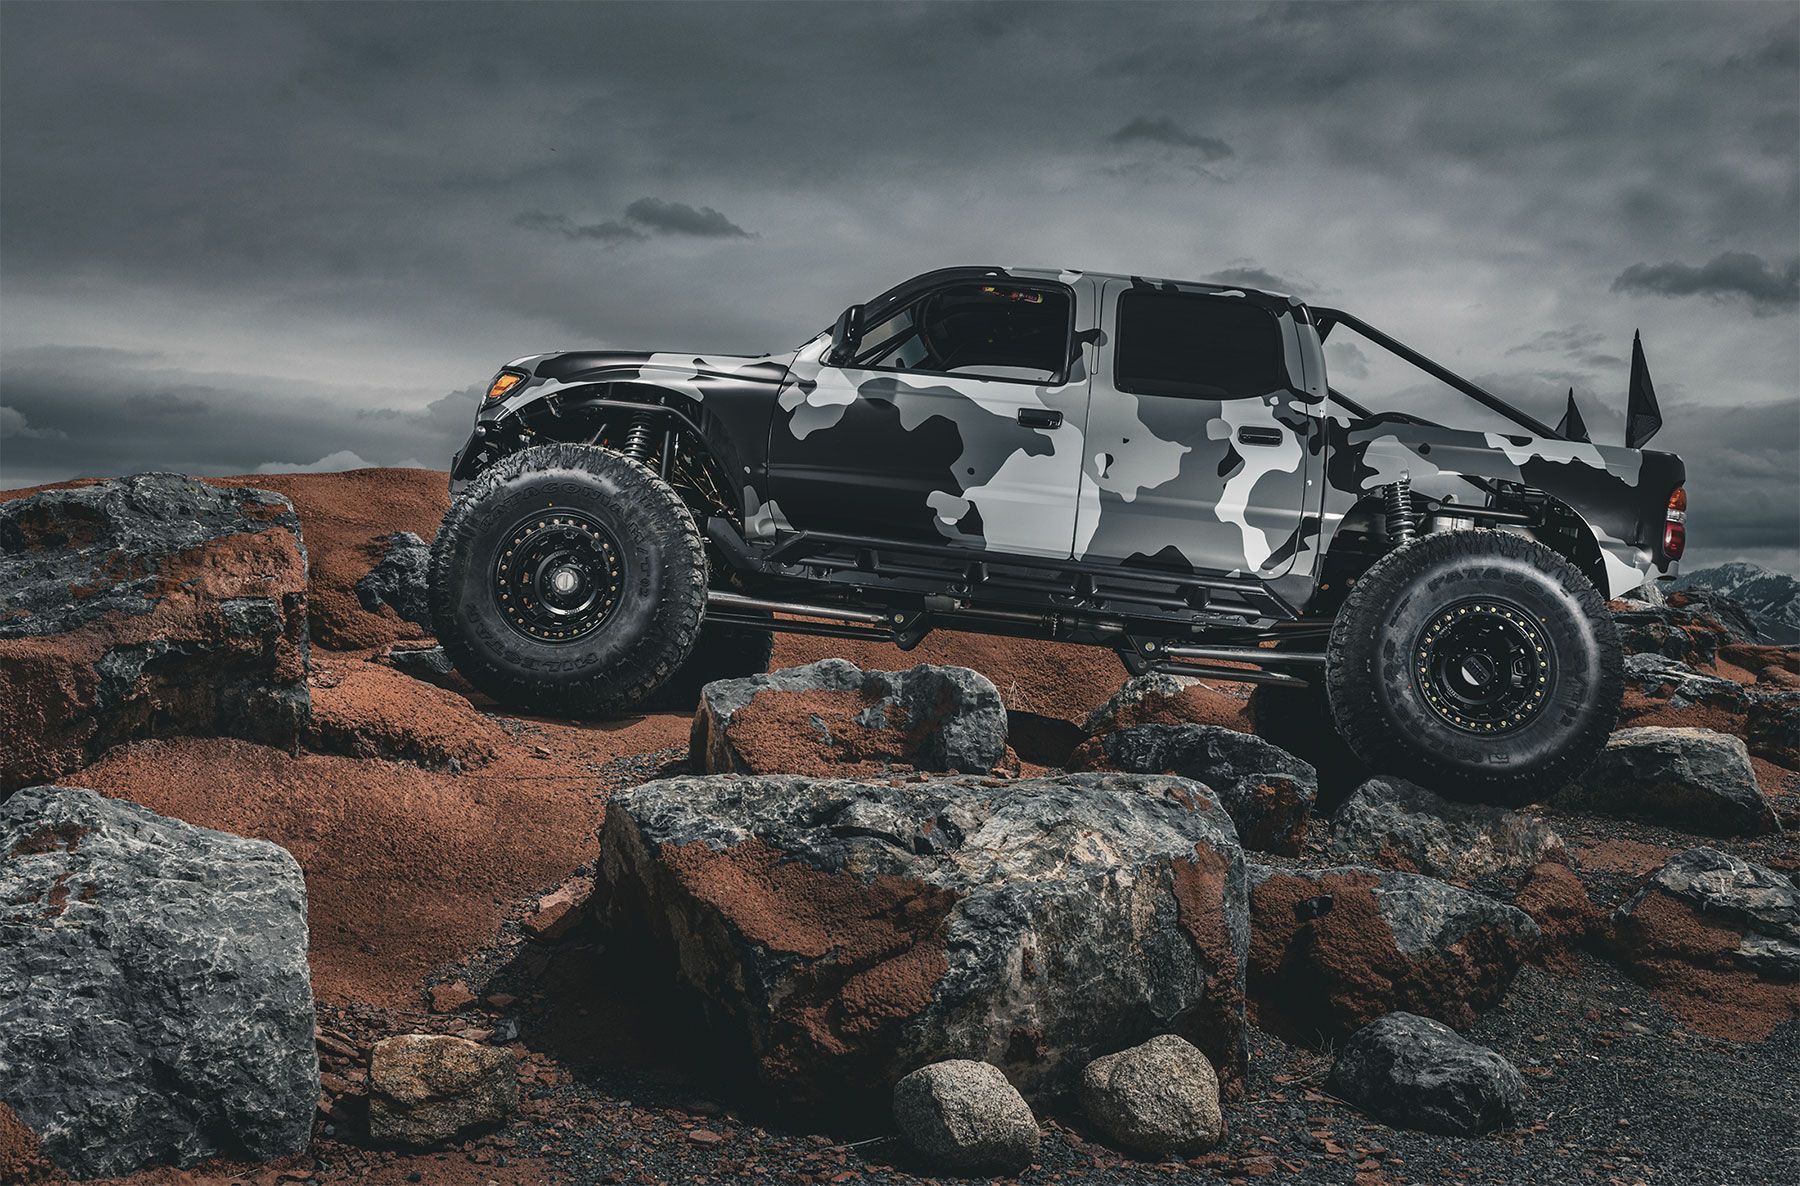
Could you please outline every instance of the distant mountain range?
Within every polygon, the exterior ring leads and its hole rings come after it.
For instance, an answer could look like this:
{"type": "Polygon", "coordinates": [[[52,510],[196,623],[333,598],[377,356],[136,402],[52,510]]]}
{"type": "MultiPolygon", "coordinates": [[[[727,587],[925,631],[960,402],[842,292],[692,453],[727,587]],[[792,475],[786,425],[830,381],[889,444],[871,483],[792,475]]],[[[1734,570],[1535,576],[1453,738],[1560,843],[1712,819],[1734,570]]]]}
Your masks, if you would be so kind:
{"type": "Polygon", "coordinates": [[[1740,604],[1750,616],[1766,641],[1787,644],[1800,643],[1800,581],[1785,573],[1773,572],[1752,563],[1732,562],[1687,573],[1675,584],[1677,589],[1694,588],[1723,595],[1740,604]]]}

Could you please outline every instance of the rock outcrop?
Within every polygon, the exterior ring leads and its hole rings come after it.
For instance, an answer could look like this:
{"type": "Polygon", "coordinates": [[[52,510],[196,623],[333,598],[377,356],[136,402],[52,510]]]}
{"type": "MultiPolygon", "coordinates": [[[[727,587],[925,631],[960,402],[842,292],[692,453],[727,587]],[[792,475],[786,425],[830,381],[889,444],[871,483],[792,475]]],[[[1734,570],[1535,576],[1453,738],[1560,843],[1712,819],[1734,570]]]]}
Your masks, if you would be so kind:
{"type": "Polygon", "coordinates": [[[163,1163],[186,1165],[213,1156],[260,1160],[298,1151],[307,1143],[320,1088],[307,953],[306,893],[300,870],[286,851],[272,844],[198,828],[86,790],[41,786],[23,789],[0,807],[0,1102],[36,1135],[48,1160],[77,1176],[116,1175],[163,1163]]]}
{"type": "Polygon", "coordinates": [[[1540,820],[1524,813],[1486,805],[1452,801],[1399,778],[1381,777],[1363,783],[1340,808],[1334,820],[1328,848],[1334,858],[1349,863],[1365,863],[1464,883],[1487,874],[1525,874],[1562,845],[1556,833],[1540,820]]]}
{"type": "Polygon", "coordinates": [[[1229,1084],[1241,1081],[1247,1055],[1242,988],[1248,925],[1241,853],[1229,817],[1198,785],[1178,777],[1080,774],[1033,780],[942,778],[913,782],[719,776],[655,781],[612,797],[603,834],[598,893],[617,946],[648,939],[645,967],[665,966],[707,1012],[725,1057],[748,1069],[774,1099],[800,1112],[870,1119],[884,1109],[892,1082],[920,1064],[958,1057],[994,1063],[1029,1097],[1065,1092],[1090,1059],[1162,1032],[1178,1032],[1203,1050],[1229,1084]]]}
{"type": "Polygon", "coordinates": [[[1084,1114],[1113,1146],[1143,1157],[1159,1158],[1172,1153],[1193,1154],[1213,1147],[1223,1135],[1224,1127],[1217,1075],[1203,1053],[1177,1035],[1160,1035],[1136,1047],[1094,1060],[1083,1072],[1080,1093],[1084,1114]]]}
{"type": "Polygon", "coordinates": [[[1031,1108],[999,1069],[987,1063],[967,1060],[947,1060],[922,1067],[901,1078],[894,1088],[892,1107],[895,1124],[906,1146],[928,1168],[962,1174],[1018,1174],[1030,1166],[1040,1147],[1041,1134],[1031,1108]]]}
{"type": "Polygon", "coordinates": [[[1774,827],[1774,813],[1759,787],[1743,740],[1708,729],[1644,727],[1620,730],[1610,738],[1593,766],[1560,797],[1563,805],[1608,814],[1636,818],[1707,835],[1757,834],[1774,827]]]}
{"type": "Polygon", "coordinates": [[[1007,718],[998,691],[986,677],[966,668],[922,664],[901,672],[864,671],[844,659],[826,659],[803,666],[737,679],[715,681],[703,687],[692,730],[691,750],[696,768],[709,773],[794,773],[818,775],[869,773],[896,766],[941,772],[983,773],[997,767],[1005,757],[1007,718]]]}
{"type": "Polygon", "coordinates": [[[1413,1012],[1464,1026],[1496,1001],[1540,940],[1537,926],[1525,913],[1484,896],[1425,876],[1354,866],[1317,870],[1250,865],[1252,928],[1249,970],[1253,1016],[1263,1027],[1301,1041],[1337,1038],[1391,1011],[1413,1012]]]}
{"type": "Polygon", "coordinates": [[[0,794],[75,769],[107,747],[138,738],[189,733],[226,735],[292,748],[308,718],[306,560],[297,518],[286,498],[253,488],[221,490],[172,474],[143,474],[77,488],[59,489],[0,503],[0,794]]]}
{"type": "Polygon", "coordinates": [[[1800,1011],[1800,894],[1792,880],[1767,868],[1708,847],[1698,847],[1671,858],[1613,915],[1617,949],[1634,976],[1653,987],[1673,994],[1689,1016],[1711,1012],[1716,1020],[1729,1016],[1745,1037],[1758,1037],[1800,1011]]]}
{"type": "Polygon", "coordinates": [[[389,534],[377,542],[383,551],[378,563],[354,585],[358,601],[368,612],[379,613],[385,606],[402,619],[422,627],[428,631],[432,628],[428,581],[430,544],[414,533],[402,531],[389,534]]]}
{"type": "Polygon", "coordinates": [[[1213,724],[1250,731],[1247,701],[1213,688],[1193,678],[1162,673],[1150,673],[1128,679],[1114,695],[1090,713],[1083,727],[1091,739],[1121,730],[1145,724],[1213,724]]]}
{"type": "Polygon", "coordinates": [[[1445,1025],[1425,1017],[1397,1011],[1358,1029],[1342,1046],[1326,1085],[1332,1092],[1371,1116],[1398,1127],[1456,1136],[1475,1135],[1507,1127],[1516,1120],[1522,1107],[1525,1083],[1518,1069],[1496,1052],[1465,1039],[1445,1025]]]}
{"type": "Polygon", "coordinates": [[[482,1045],[450,1035],[408,1034],[380,1040],[372,1047],[369,1070],[368,1120],[370,1137],[378,1143],[424,1148],[447,1141],[466,1131],[498,1123],[515,1111],[518,1095],[516,1056],[510,1050],[482,1045]]]}
{"type": "Polygon", "coordinates": [[[1135,773],[1169,773],[1196,780],[1214,791],[1234,821],[1242,844],[1249,849],[1290,855],[1297,853],[1319,789],[1314,767],[1257,736],[1210,724],[1144,724],[1117,730],[1082,747],[1072,760],[1078,768],[1118,770],[1135,773]]]}

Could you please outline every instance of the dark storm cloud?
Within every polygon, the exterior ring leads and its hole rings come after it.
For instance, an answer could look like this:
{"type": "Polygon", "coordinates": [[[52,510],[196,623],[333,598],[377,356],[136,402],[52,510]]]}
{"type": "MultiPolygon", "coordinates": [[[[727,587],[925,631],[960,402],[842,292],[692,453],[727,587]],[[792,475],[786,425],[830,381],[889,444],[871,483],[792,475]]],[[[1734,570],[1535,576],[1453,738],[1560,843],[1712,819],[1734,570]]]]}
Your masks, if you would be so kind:
{"type": "Polygon", "coordinates": [[[1232,284],[1295,295],[1308,286],[1296,283],[1257,266],[1245,264],[1232,266],[1209,273],[1203,279],[1213,283],[1232,284]]]}
{"type": "Polygon", "coordinates": [[[513,220],[513,225],[526,229],[554,234],[570,240],[594,240],[610,244],[631,241],[642,241],[649,238],[648,234],[636,228],[617,221],[610,220],[591,224],[577,224],[566,215],[554,214],[533,210],[519,213],[513,220]]]}
{"type": "MultiPolygon", "coordinates": [[[[1800,76],[1793,13],[1762,4],[668,5],[5,4],[0,70],[0,486],[22,473],[107,472],[149,464],[240,470],[334,457],[445,462],[473,407],[443,394],[484,383],[498,364],[536,351],[587,346],[754,352],[792,347],[850,304],[930,266],[1001,261],[1196,278],[1252,268],[1299,295],[1326,296],[1465,372],[1538,364],[1548,418],[1560,415],[1566,383],[1616,416],[1632,328],[1642,326],[1661,391],[1701,406],[1792,409],[1800,381],[1800,308],[1790,299],[1684,299],[1612,284],[1630,265],[1682,261],[1698,272],[1725,247],[1764,260],[1779,292],[1800,214],[1800,76]],[[1520,351],[1507,350],[1576,326],[1597,337],[1520,351]],[[72,344],[70,354],[28,365],[31,348],[72,344]]],[[[1792,498],[1800,429],[1769,420],[1672,421],[1658,444],[1687,452],[1688,423],[1708,450],[1767,445],[1788,465],[1772,492],[1792,498]]],[[[1343,375],[1377,398],[1405,384],[1333,347],[1343,375]]]]}
{"type": "Polygon", "coordinates": [[[625,216],[634,222],[660,233],[708,237],[751,237],[749,232],[732,222],[716,209],[703,206],[697,209],[684,203],[644,196],[626,207],[625,216]]]}
{"type": "Polygon", "coordinates": [[[1141,116],[1131,120],[1107,137],[1107,142],[1114,145],[1152,144],[1165,147],[1193,150],[1204,160],[1209,162],[1223,160],[1234,155],[1231,146],[1223,140],[1193,132],[1179,125],[1170,116],[1150,117],[1141,116]]]}
{"type": "Polygon", "coordinates": [[[1719,254],[1701,266],[1672,263],[1631,265],[1613,281],[1612,291],[1641,293],[1673,297],[1700,295],[1720,299],[1743,299],[1757,315],[1772,315],[1800,303],[1800,256],[1775,265],[1752,253],[1732,251],[1719,254]]]}
{"type": "Polygon", "coordinates": [[[3,487],[17,487],[74,475],[106,475],[164,468],[205,475],[307,467],[338,453],[355,465],[444,464],[452,451],[463,442],[480,396],[479,386],[446,394],[417,409],[393,408],[382,403],[391,393],[336,389],[325,385],[259,381],[252,376],[192,373],[163,366],[148,372],[76,351],[45,349],[16,352],[0,372],[3,487]]]}

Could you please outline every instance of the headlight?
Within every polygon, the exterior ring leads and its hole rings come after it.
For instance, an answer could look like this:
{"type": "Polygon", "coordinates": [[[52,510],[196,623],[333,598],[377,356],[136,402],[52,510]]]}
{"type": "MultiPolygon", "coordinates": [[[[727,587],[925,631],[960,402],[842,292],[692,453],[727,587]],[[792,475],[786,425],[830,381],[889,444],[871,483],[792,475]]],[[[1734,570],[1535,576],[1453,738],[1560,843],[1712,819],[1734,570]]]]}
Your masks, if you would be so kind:
{"type": "Polygon", "coordinates": [[[487,401],[495,401],[504,397],[527,379],[526,373],[510,370],[503,370],[498,373],[490,384],[485,397],[487,401]]]}

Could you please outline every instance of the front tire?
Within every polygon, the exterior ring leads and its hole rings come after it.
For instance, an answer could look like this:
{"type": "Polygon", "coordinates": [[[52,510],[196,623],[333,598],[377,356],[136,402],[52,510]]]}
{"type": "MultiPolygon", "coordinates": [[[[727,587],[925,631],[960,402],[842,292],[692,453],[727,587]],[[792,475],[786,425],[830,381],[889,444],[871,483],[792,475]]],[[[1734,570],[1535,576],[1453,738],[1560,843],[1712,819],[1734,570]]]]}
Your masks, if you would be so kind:
{"type": "Polygon", "coordinates": [[[1450,797],[1517,804],[1546,798],[1590,765],[1617,722],[1623,690],[1623,660],[1615,625],[1593,583],[1562,556],[1534,541],[1499,531],[1473,530],[1428,535],[1379,559],[1362,577],[1338,614],[1327,652],[1326,688],[1335,725],[1352,750],[1375,770],[1405,776],[1450,797]]]}
{"type": "Polygon", "coordinates": [[[628,711],[642,704],[689,658],[706,605],[707,569],[699,533],[680,496],[644,466],[619,454],[591,446],[557,444],[530,447],[504,458],[482,474],[450,508],[433,543],[430,571],[432,617],[438,640],[460,673],[474,686],[507,706],[555,715],[598,716],[628,711]]]}

